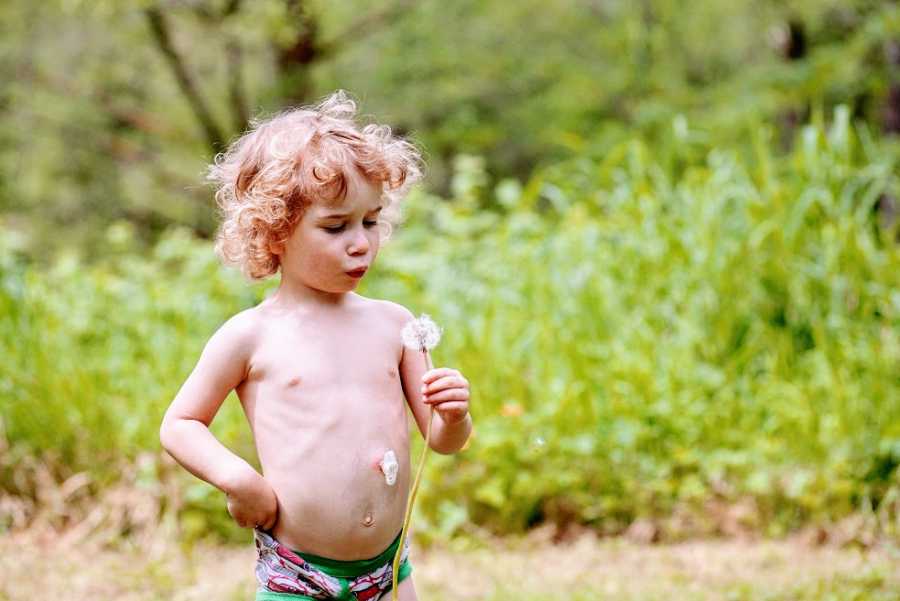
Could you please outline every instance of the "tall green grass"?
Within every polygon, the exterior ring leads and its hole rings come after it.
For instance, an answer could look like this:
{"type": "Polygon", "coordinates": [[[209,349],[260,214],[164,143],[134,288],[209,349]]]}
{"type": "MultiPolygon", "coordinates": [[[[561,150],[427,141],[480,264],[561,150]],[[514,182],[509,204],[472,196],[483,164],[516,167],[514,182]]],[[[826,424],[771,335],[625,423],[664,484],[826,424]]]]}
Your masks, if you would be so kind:
{"type": "Polygon", "coordinates": [[[407,236],[396,256],[396,270],[429,283],[420,291],[400,277],[382,279],[377,292],[416,299],[451,325],[442,352],[471,375],[476,393],[477,451],[432,465],[423,501],[437,506],[431,518],[449,530],[468,519],[514,530],[539,519],[583,520],[616,532],[638,517],[692,516],[666,525],[671,530],[720,528],[708,518],[712,501],[751,504],[742,517],[748,527],[782,531],[809,521],[826,522],[856,510],[882,507],[881,523],[896,532],[900,453],[900,256],[893,232],[878,229],[874,206],[883,193],[897,194],[896,154],[852,128],[843,108],[830,124],[806,128],[790,156],[772,156],[764,129],[748,152],[706,151],[704,160],[691,163],[691,151],[672,143],[661,150],[633,140],[596,159],[577,161],[536,176],[519,196],[507,201],[518,209],[468,215],[443,204],[433,211],[434,230],[407,236]],[[667,152],[676,155],[666,170],[654,157],[667,152]]]}
{"type": "MultiPolygon", "coordinates": [[[[454,457],[430,456],[416,520],[420,534],[438,537],[477,528],[513,533],[541,521],[578,522],[614,534],[638,519],[652,520],[666,537],[731,531],[736,527],[776,534],[807,524],[827,525],[852,513],[863,514],[872,528],[892,536],[900,533],[900,251],[896,231],[880,224],[876,203],[886,194],[898,198],[897,146],[853,127],[844,109],[805,129],[788,155],[774,154],[770,131],[752,127],[746,145],[733,150],[705,148],[682,120],[652,145],[636,139],[536,173],[524,186],[508,181],[490,186],[476,159],[461,160],[451,201],[419,194],[409,198],[406,223],[384,251],[362,292],[432,314],[446,329],[435,362],[460,368],[472,382],[476,431],[468,449],[454,457]]],[[[108,231],[109,260],[91,266],[67,256],[48,269],[24,264],[4,251],[0,303],[2,419],[10,449],[0,461],[0,481],[7,495],[35,495],[33,479],[24,476],[21,459],[40,456],[59,478],[86,469],[98,492],[118,478],[117,460],[157,451],[158,421],[213,330],[231,314],[258,302],[274,284],[251,286],[217,264],[210,246],[176,229],[146,257],[129,252],[129,228],[123,224],[108,231]]],[[[199,531],[212,523],[225,528],[221,498],[207,487],[180,474],[179,515],[199,531]]],[[[252,460],[248,429],[232,397],[212,428],[225,442],[252,460]]],[[[148,476],[168,477],[162,464],[148,476]]]]}

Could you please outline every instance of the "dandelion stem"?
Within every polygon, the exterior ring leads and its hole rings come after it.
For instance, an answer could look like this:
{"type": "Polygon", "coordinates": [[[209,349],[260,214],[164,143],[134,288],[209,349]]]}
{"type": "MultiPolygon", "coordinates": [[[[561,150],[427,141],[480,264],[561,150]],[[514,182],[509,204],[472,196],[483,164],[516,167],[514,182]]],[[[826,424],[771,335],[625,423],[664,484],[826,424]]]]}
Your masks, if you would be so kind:
{"type": "MultiPolygon", "coordinates": [[[[398,573],[400,561],[412,513],[413,506],[429,448],[432,425],[435,410],[433,405],[431,405],[423,450],[417,469],[414,481],[407,502],[403,526],[401,532],[399,545],[393,562],[392,577],[392,597],[393,601],[398,601],[398,573]]],[[[433,369],[431,359],[426,349],[422,348],[428,370],[433,369]]]]}

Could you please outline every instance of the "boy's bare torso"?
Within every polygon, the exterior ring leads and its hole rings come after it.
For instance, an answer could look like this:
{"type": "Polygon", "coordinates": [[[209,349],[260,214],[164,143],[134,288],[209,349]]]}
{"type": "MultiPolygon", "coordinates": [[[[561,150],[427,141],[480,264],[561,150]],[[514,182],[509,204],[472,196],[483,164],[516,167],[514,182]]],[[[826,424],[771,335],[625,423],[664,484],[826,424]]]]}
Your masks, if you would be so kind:
{"type": "Polygon", "coordinates": [[[278,519],[271,533],[292,549],[342,560],[366,559],[379,554],[393,541],[402,526],[409,481],[409,437],[406,404],[399,371],[402,352],[400,325],[386,303],[348,294],[347,302],[337,307],[283,310],[268,300],[251,310],[256,324],[254,349],[245,379],[236,389],[253,433],[264,477],[278,497],[278,519]],[[395,452],[399,466],[396,483],[389,487],[378,465],[389,448],[395,452]]]}

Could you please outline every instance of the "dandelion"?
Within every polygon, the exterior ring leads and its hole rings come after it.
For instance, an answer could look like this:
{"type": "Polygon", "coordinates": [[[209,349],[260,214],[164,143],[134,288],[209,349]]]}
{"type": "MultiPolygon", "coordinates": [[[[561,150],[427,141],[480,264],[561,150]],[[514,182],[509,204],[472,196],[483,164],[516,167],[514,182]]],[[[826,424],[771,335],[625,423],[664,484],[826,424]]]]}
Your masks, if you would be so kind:
{"type": "Polygon", "coordinates": [[[441,328],[426,314],[422,314],[419,318],[410,321],[402,328],[401,335],[404,346],[412,350],[416,350],[426,354],[426,361],[430,363],[430,358],[427,357],[427,352],[437,346],[440,340],[442,332],[441,328]]]}
{"type": "MultiPolygon", "coordinates": [[[[440,340],[442,332],[440,327],[425,313],[418,318],[411,320],[402,328],[401,335],[404,346],[411,350],[421,352],[425,360],[427,370],[434,369],[428,352],[436,346],[440,340]]],[[[432,424],[435,409],[432,404],[429,416],[423,452],[418,465],[413,485],[408,498],[400,541],[393,563],[392,578],[392,597],[394,601],[398,600],[398,574],[400,559],[412,512],[414,502],[429,447],[432,424]]]]}

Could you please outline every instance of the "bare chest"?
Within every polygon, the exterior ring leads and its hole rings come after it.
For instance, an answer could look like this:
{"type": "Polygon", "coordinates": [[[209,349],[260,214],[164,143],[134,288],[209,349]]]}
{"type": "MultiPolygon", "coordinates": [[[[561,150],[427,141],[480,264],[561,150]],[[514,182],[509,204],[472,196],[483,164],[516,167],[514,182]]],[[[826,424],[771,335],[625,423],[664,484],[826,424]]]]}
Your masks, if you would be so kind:
{"type": "Polygon", "coordinates": [[[402,394],[399,369],[401,350],[398,336],[393,336],[377,324],[360,324],[350,321],[344,324],[333,324],[329,327],[314,325],[304,327],[285,325],[278,327],[267,328],[254,354],[247,379],[239,393],[242,398],[255,404],[263,400],[304,406],[341,405],[372,402],[382,399],[395,399],[402,394]]]}

